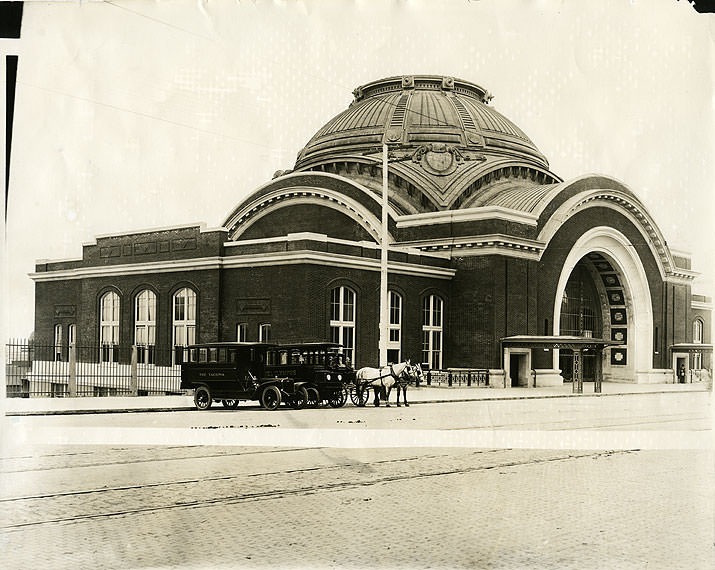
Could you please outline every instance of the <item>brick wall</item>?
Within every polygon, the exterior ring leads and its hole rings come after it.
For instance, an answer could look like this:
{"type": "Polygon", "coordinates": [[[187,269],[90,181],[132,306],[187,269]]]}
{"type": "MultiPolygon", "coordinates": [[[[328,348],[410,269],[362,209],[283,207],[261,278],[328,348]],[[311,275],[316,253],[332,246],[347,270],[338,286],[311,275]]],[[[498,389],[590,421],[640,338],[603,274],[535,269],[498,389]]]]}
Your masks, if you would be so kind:
{"type": "MultiPolygon", "coordinates": [[[[307,264],[293,265],[228,269],[223,272],[223,293],[221,307],[222,321],[221,340],[236,340],[236,324],[244,322],[248,324],[248,340],[258,340],[258,325],[270,321],[272,338],[275,342],[330,341],[330,292],[335,287],[343,285],[350,287],[357,293],[356,366],[374,365],[378,362],[379,322],[379,272],[307,264]]],[[[436,293],[443,297],[449,307],[449,281],[392,274],[389,285],[403,295],[402,356],[417,361],[421,360],[422,324],[422,299],[424,294],[436,293]]],[[[446,330],[451,324],[445,322],[446,330]]]]}
{"type": "Polygon", "coordinates": [[[328,235],[336,238],[357,241],[375,241],[368,232],[350,217],[331,208],[312,204],[295,204],[288,207],[279,209],[259,219],[245,230],[239,239],[258,239],[285,235],[289,233],[306,232],[311,232],[328,235]]]}

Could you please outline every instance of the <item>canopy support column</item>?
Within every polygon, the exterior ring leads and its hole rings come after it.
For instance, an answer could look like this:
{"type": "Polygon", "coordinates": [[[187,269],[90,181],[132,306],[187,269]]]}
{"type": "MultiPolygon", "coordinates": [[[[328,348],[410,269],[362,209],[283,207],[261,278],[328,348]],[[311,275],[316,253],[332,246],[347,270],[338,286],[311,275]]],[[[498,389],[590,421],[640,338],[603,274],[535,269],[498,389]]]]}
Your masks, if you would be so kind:
{"type": "Polygon", "coordinates": [[[583,381],[582,358],[583,354],[581,348],[574,347],[573,352],[573,366],[572,387],[573,393],[577,393],[579,394],[583,393],[583,381]]]}
{"type": "Polygon", "coordinates": [[[602,375],[603,377],[602,362],[603,352],[602,348],[597,348],[596,351],[595,374],[594,383],[594,393],[602,393],[602,375]]]}

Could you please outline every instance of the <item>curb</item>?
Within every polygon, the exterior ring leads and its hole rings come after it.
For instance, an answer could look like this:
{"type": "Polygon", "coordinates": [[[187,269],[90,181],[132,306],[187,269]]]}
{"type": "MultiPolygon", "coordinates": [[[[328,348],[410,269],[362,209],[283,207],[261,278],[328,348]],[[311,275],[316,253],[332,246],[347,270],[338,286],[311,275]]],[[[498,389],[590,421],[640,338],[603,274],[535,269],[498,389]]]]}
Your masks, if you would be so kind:
{"type": "MultiPolygon", "coordinates": [[[[517,400],[593,397],[631,396],[644,395],[695,393],[706,392],[710,390],[705,389],[701,390],[689,390],[685,391],[661,390],[642,392],[596,393],[582,393],[527,395],[500,396],[485,398],[464,398],[444,400],[445,399],[413,401],[410,405],[450,403],[481,402],[517,400]]],[[[30,416],[75,415],[128,413],[150,413],[167,412],[196,411],[195,407],[159,407],[157,408],[141,408],[131,409],[127,408],[107,409],[65,410],[33,411],[8,411],[3,414],[7,417],[30,416]]],[[[366,404],[366,408],[374,408],[366,404]]],[[[392,405],[389,407],[398,407],[392,405]]]]}

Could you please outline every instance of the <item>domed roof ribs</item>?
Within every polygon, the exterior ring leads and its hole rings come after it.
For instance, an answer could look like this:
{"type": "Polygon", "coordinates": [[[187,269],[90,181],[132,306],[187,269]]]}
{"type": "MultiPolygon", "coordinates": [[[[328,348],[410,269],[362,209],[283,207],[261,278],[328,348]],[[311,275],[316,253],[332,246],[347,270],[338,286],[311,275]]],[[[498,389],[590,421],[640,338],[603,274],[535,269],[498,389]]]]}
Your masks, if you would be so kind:
{"type": "Polygon", "coordinates": [[[391,160],[390,171],[396,174],[391,187],[401,198],[403,207],[416,208],[422,211],[442,210],[465,207],[465,202],[474,202],[474,185],[482,176],[523,178],[525,187],[559,180],[548,169],[548,162],[526,135],[508,119],[486,104],[491,97],[484,88],[472,83],[446,76],[409,75],[386,78],[356,88],[352,104],[320,129],[301,152],[295,166],[296,171],[314,170],[327,168],[348,177],[354,176],[368,187],[374,187],[369,178],[379,175],[381,145],[388,141],[400,163],[391,160]],[[352,158],[360,155],[375,158],[375,168],[367,172],[352,168],[347,163],[361,162],[352,158]],[[529,176],[519,169],[490,174],[486,173],[505,161],[535,172],[537,176],[529,176]],[[408,195],[397,179],[404,179],[410,191],[408,195]]]}

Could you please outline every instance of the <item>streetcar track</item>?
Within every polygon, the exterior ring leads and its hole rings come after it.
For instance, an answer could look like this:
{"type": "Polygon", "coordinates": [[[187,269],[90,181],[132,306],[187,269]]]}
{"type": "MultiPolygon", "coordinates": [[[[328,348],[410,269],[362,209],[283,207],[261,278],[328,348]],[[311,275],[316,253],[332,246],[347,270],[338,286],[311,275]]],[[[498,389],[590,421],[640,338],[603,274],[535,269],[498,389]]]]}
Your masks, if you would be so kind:
{"type": "MultiPolygon", "coordinates": [[[[262,454],[269,453],[278,453],[300,451],[307,448],[302,447],[300,448],[293,448],[262,450],[234,453],[227,452],[225,453],[178,457],[156,458],[139,459],[123,461],[107,462],[90,463],[82,465],[68,465],[41,467],[27,469],[7,470],[0,470],[0,474],[17,473],[41,471],[47,471],[63,469],[72,469],[92,467],[146,463],[153,463],[165,461],[171,461],[225,457],[262,454]]],[[[312,447],[309,449],[321,449],[324,447],[312,447]]],[[[176,449],[182,446],[175,446],[176,449]]],[[[187,446],[190,447],[200,447],[198,446],[187,446]]]]}
{"type": "MultiPolygon", "coordinates": [[[[528,424],[520,423],[513,423],[490,425],[477,425],[447,428],[442,429],[446,431],[479,430],[484,430],[513,427],[517,427],[523,430],[538,431],[546,431],[563,430],[564,428],[559,426],[555,427],[543,427],[547,425],[564,424],[570,424],[574,422],[573,418],[561,420],[552,420],[544,422],[528,424]],[[535,425],[539,427],[532,427],[535,425]]],[[[567,430],[583,430],[587,429],[598,430],[605,427],[612,427],[632,425],[643,425],[663,423],[670,422],[668,423],[691,421],[701,421],[710,420],[710,417],[684,417],[669,419],[660,419],[652,421],[641,421],[613,424],[595,424],[583,426],[569,426],[567,430]]],[[[639,416],[642,418],[650,418],[653,416],[639,416]]],[[[676,416],[678,414],[671,414],[676,416]]]]}
{"type": "MultiPolygon", "coordinates": [[[[697,418],[670,419],[664,420],[644,421],[614,424],[605,424],[597,426],[597,428],[612,427],[619,427],[629,425],[644,425],[664,423],[668,422],[671,423],[675,422],[692,421],[696,421],[709,420],[709,417],[701,417],[697,418]]],[[[574,430],[594,429],[588,426],[579,426],[579,427],[570,428],[574,430]]]]}
{"type": "Polygon", "coordinates": [[[386,476],[368,481],[331,483],[278,491],[273,490],[220,497],[202,500],[178,502],[174,504],[76,516],[13,524],[1,527],[3,531],[12,531],[30,527],[36,527],[50,524],[75,523],[100,519],[106,519],[179,509],[187,509],[236,504],[247,502],[280,499],[292,496],[309,495],[321,492],[329,492],[371,487],[377,485],[413,479],[421,479],[486,471],[495,469],[533,465],[576,459],[600,457],[634,452],[638,450],[623,450],[619,451],[602,451],[575,455],[570,454],[540,459],[502,462],[497,464],[415,474],[386,476]]]}
{"type": "MultiPolygon", "coordinates": [[[[0,503],[5,503],[18,501],[59,498],[60,497],[77,496],[110,492],[134,490],[148,488],[166,487],[215,481],[225,481],[233,479],[261,477],[265,476],[284,475],[299,473],[347,468],[366,465],[361,462],[353,462],[340,464],[283,470],[279,471],[218,476],[154,483],[141,484],[62,492],[6,498],[0,498],[0,503]]],[[[370,461],[370,465],[395,463],[428,459],[434,459],[440,457],[448,457],[444,455],[429,455],[374,461],[370,461]]],[[[471,453],[475,455],[493,453],[502,450],[482,450],[471,453]]]]}

